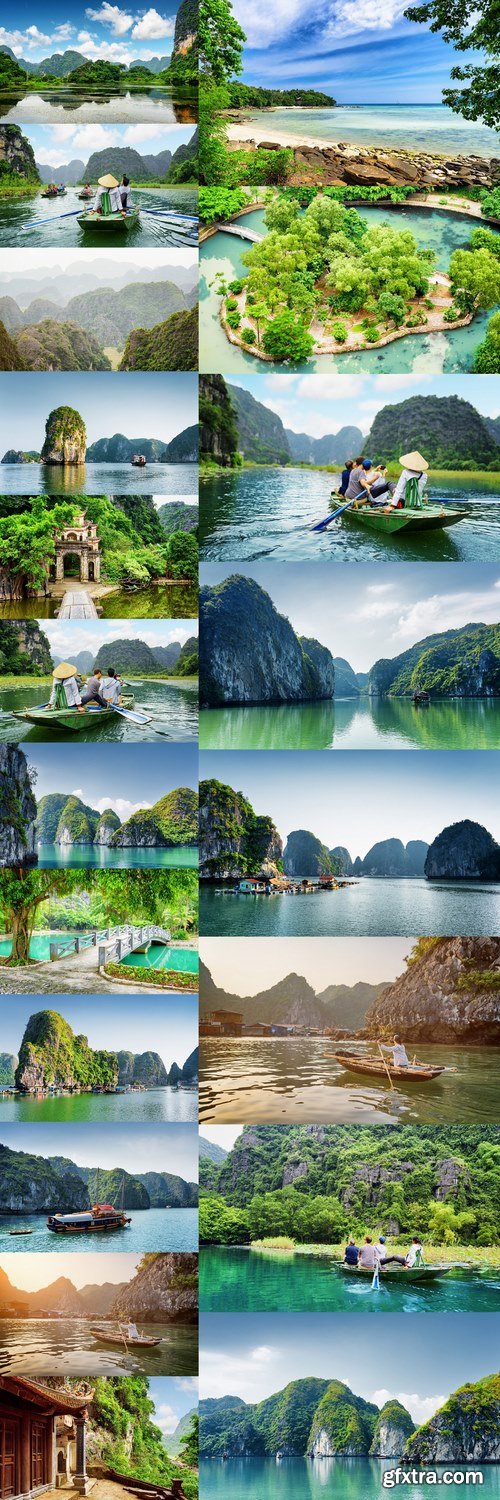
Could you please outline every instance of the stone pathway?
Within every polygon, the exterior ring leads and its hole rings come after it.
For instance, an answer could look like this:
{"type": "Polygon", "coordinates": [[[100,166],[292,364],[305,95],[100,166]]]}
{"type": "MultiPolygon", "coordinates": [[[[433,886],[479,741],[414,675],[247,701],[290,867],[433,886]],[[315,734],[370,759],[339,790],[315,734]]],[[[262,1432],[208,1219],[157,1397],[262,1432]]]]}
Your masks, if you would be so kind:
{"type": "Polygon", "coordinates": [[[58,619],[94,619],[98,618],[97,611],[89,594],[82,590],[74,590],[65,592],[58,614],[58,619]]]}
{"type": "Polygon", "coordinates": [[[137,994],[139,990],[149,994],[171,993],[156,986],[118,983],[106,979],[98,972],[96,947],[90,947],[78,955],[74,955],[51,962],[38,962],[27,967],[11,968],[0,964],[0,994],[23,993],[46,994],[78,993],[137,994]]]}

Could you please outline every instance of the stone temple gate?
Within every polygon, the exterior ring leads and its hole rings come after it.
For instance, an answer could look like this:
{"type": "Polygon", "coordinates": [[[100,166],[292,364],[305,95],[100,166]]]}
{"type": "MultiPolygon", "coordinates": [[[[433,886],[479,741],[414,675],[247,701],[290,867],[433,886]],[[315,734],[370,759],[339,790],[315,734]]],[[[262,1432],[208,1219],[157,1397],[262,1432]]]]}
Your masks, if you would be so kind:
{"type": "Polygon", "coordinates": [[[65,581],[65,560],[70,557],[77,557],[79,561],[79,577],[81,583],[100,581],[100,566],[101,562],[100,547],[96,524],[87,521],[84,510],[78,516],[74,523],[64,528],[56,538],[55,545],[56,556],[50,571],[51,582],[65,581]]]}

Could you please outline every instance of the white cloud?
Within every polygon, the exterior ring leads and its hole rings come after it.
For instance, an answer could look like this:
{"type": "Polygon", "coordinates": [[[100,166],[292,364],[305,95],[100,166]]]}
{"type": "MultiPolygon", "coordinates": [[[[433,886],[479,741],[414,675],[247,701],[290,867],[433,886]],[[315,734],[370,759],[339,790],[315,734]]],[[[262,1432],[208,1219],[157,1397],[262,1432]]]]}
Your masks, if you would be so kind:
{"type": "Polygon", "coordinates": [[[153,806],[149,801],[145,800],[136,803],[124,798],[114,796],[110,795],[102,797],[95,803],[96,809],[101,813],[110,807],[115,811],[122,822],[124,822],[141,809],[153,806]]]}
{"type": "Polygon", "coordinates": [[[266,1364],[270,1363],[274,1360],[276,1351],[270,1346],[262,1345],[254,1348],[251,1352],[250,1357],[252,1361],[261,1364],[266,1364]]]}
{"type": "Polygon", "coordinates": [[[364,388],[365,378],[354,374],[330,375],[315,375],[303,376],[299,381],[295,395],[297,400],[310,400],[315,402],[327,400],[332,402],[339,401],[352,396],[359,396],[364,388]]]}
{"type": "Polygon", "coordinates": [[[101,24],[109,26],[114,35],[119,36],[123,35],[129,30],[133,23],[133,16],[128,14],[115,5],[109,4],[107,0],[103,0],[100,10],[94,10],[90,8],[85,10],[85,15],[90,19],[101,23],[101,24]]]}
{"type": "Polygon", "coordinates": [[[367,587],[367,593],[370,594],[381,595],[389,593],[395,588],[395,584],[391,583],[382,583],[378,584],[372,584],[367,587]]]}
{"type": "Polygon", "coordinates": [[[189,1377],[179,1377],[175,1378],[174,1383],[177,1389],[184,1391],[197,1393],[198,1389],[198,1376],[191,1376],[189,1377]]]}
{"type": "Polygon", "coordinates": [[[272,1358],[279,1359],[280,1351],[263,1346],[261,1358],[258,1349],[243,1351],[241,1355],[232,1355],[226,1349],[214,1350],[201,1349],[200,1354],[200,1395],[204,1397],[217,1397],[225,1395],[230,1391],[238,1395],[244,1400],[251,1402],[261,1399],[264,1374],[268,1374],[272,1358]]]}
{"type": "Polygon", "coordinates": [[[469,622],[476,623],[497,624],[500,618],[500,605],[497,582],[492,589],[474,593],[465,592],[447,595],[437,594],[416,602],[398,619],[398,633],[400,638],[415,641],[431,634],[460,627],[469,622]]]}
{"type": "Polygon", "coordinates": [[[134,26],[131,34],[134,39],[143,40],[150,40],[173,36],[175,28],[175,19],[163,17],[152,7],[141,18],[134,26]]]}
{"type": "MultiPolygon", "coordinates": [[[[304,20],[304,0],[273,0],[273,4],[269,5],[268,0],[253,0],[250,7],[247,0],[234,0],[233,6],[234,14],[246,33],[248,47],[264,49],[274,42],[289,36],[290,32],[304,20]]],[[[315,20],[328,19],[324,0],[316,0],[308,10],[308,22],[312,24],[315,20]]]]}
{"type": "Polygon", "coordinates": [[[175,1430],[178,1425],[179,1419],[173,1408],[166,1404],[162,1404],[155,1408],[155,1422],[165,1436],[171,1435],[175,1430]]]}
{"type": "Polygon", "coordinates": [[[158,136],[158,124],[139,124],[129,126],[124,132],[123,141],[130,145],[148,141],[154,139],[158,136]]]}
{"type": "Polygon", "coordinates": [[[70,22],[66,22],[57,26],[54,32],[53,40],[61,42],[69,40],[74,33],[74,29],[70,22]]]}
{"type": "Polygon", "coordinates": [[[396,1392],[383,1389],[374,1392],[371,1399],[381,1408],[389,1399],[397,1399],[410,1413],[414,1421],[419,1425],[430,1419],[445,1402],[447,1398],[442,1394],[422,1397],[417,1393],[410,1393],[402,1391],[396,1392]]]}
{"type": "Polygon", "coordinates": [[[130,50],[122,44],[98,41],[87,31],[80,31],[77,40],[78,50],[91,59],[103,57],[103,49],[105,46],[106,60],[117,63],[127,63],[131,56],[130,50]]]}
{"type": "Polygon", "coordinates": [[[333,39],[367,30],[389,30],[404,13],[406,0],[344,0],[340,0],[327,28],[326,35],[333,39]]]}
{"type": "Polygon", "coordinates": [[[96,124],[91,124],[82,126],[76,130],[72,143],[73,149],[84,152],[90,152],[106,148],[109,144],[109,135],[106,129],[102,125],[96,124]]]}
{"type": "Polygon", "coordinates": [[[28,46],[49,45],[51,44],[51,38],[47,35],[39,31],[36,25],[33,25],[27,28],[26,35],[28,42],[28,46]]]}
{"type": "Polygon", "coordinates": [[[71,795],[80,799],[84,801],[84,792],[82,788],[77,788],[72,791],[71,795]]]}

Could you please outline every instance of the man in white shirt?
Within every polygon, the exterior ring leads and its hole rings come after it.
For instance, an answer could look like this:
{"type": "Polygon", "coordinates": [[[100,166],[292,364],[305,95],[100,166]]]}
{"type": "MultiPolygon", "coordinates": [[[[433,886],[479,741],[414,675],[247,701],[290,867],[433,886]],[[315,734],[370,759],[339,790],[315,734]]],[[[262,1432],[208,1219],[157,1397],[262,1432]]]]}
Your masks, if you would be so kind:
{"type": "Polygon", "coordinates": [[[124,211],[121,200],[120,189],[118,182],[110,173],[98,180],[98,185],[93,207],[94,211],[100,214],[103,212],[103,199],[109,200],[110,208],[112,213],[119,213],[124,216],[124,211]]]}
{"type": "Polygon", "coordinates": [[[370,1236],[366,1236],[364,1242],[359,1251],[358,1264],[361,1268],[374,1271],[379,1266],[380,1260],[379,1248],[372,1240],[370,1236]]]}
{"type": "Polygon", "coordinates": [[[410,1062],[406,1050],[404,1043],[398,1038],[394,1036],[392,1045],[388,1045],[380,1044],[382,1052],[392,1053],[393,1062],[394,1066],[406,1068],[410,1066],[410,1062]]]}
{"type": "Polygon", "coordinates": [[[121,685],[114,669],[110,667],[107,670],[107,675],[101,679],[100,694],[102,700],[107,704],[111,706],[119,704],[121,695],[121,685]]]}

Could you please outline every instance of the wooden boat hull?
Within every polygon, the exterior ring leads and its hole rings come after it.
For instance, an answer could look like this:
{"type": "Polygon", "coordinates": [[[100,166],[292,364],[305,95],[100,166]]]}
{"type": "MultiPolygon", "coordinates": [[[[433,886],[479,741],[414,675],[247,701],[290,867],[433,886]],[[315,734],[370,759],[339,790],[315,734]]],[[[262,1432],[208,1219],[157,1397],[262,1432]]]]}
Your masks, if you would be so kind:
{"type": "Polygon", "coordinates": [[[371,510],[366,506],[357,510],[351,508],[343,513],[342,520],[349,522],[353,522],[384,534],[391,535],[404,531],[412,532],[437,529],[454,525],[464,519],[468,513],[463,510],[453,510],[447,507],[429,505],[422,509],[394,510],[389,513],[384,513],[378,508],[371,510]]]}
{"type": "Polygon", "coordinates": [[[129,1339],[125,1336],[109,1333],[100,1329],[91,1326],[90,1330],[94,1338],[102,1343],[115,1345],[123,1347],[126,1342],[128,1348],[147,1347],[154,1347],[158,1345],[162,1342],[162,1338],[150,1338],[146,1337],[138,1339],[129,1339]]]}
{"type": "MultiPolygon", "coordinates": [[[[381,1265],[379,1272],[381,1281],[396,1280],[411,1284],[417,1284],[423,1282],[432,1282],[447,1274],[452,1268],[448,1265],[435,1265],[407,1268],[395,1265],[388,1266],[385,1270],[381,1265]]],[[[363,1277],[373,1280],[374,1270],[360,1267],[354,1267],[341,1263],[341,1271],[345,1274],[355,1277],[363,1277]]]]}
{"type": "MultiPolygon", "coordinates": [[[[15,711],[15,717],[21,719],[38,726],[43,726],[66,731],[77,732],[85,728],[94,727],[110,722],[115,716],[113,709],[88,708],[85,714],[80,714],[76,709],[51,709],[44,707],[33,707],[35,708],[15,711]]],[[[124,695],[121,707],[133,709],[135,701],[133,695],[124,695]]]]}
{"type": "Polygon", "coordinates": [[[118,214],[100,215],[91,211],[77,215],[77,222],[83,230],[88,230],[99,233],[105,236],[117,232],[126,234],[138,226],[140,218],[139,210],[134,210],[125,216],[118,214]]]}
{"type": "Polygon", "coordinates": [[[386,1064],[381,1060],[366,1058],[358,1058],[347,1053],[335,1052],[333,1055],[342,1066],[351,1071],[367,1075],[372,1075],[386,1077],[390,1073],[391,1079],[402,1079],[406,1082],[417,1081],[431,1081],[442,1074],[445,1070],[445,1066],[418,1066],[396,1067],[390,1063],[386,1064]]]}
{"type": "Polygon", "coordinates": [[[113,1221],[97,1220],[92,1223],[86,1224],[72,1224],[57,1222],[57,1219],[47,1219],[47,1226],[50,1231],[61,1234],[89,1234],[122,1230],[128,1227],[131,1221],[128,1217],[120,1220],[113,1221]]]}

